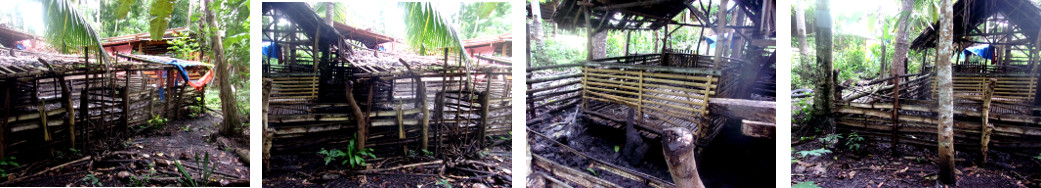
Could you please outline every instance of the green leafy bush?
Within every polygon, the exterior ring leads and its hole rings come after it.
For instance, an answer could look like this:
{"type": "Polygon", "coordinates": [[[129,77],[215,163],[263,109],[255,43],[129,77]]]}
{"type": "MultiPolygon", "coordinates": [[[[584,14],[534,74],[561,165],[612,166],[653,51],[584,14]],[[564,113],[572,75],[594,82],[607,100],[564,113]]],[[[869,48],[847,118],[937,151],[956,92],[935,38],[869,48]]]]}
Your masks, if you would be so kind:
{"type": "Polygon", "coordinates": [[[792,186],[792,188],[821,188],[820,186],[816,185],[814,181],[804,181],[806,182],[801,182],[792,186]]]}
{"type": "Polygon", "coordinates": [[[855,132],[851,132],[853,133],[850,133],[846,141],[846,144],[851,151],[858,151],[862,148],[860,143],[864,141],[864,138],[860,136],[855,132]]]}
{"type": "Polygon", "coordinates": [[[796,152],[802,156],[800,157],[813,156],[820,156],[827,153],[831,153],[831,151],[827,149],[823,148],[819,148],[821,149],[812,150],[802,151],[796,152]]]}

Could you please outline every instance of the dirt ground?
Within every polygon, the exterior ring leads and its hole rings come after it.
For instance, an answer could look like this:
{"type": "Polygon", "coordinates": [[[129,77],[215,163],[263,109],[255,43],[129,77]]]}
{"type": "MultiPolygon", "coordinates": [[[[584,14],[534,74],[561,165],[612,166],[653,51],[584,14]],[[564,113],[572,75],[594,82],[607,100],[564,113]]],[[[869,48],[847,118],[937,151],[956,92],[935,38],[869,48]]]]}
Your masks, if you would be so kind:
{"type": "MultiPolygon", "coordinates": [[[[817,138],[793,139],[792,181],[792,185],[812,180],[821,187],[931,187],[938,186],[937,175],[939,169],[936,163],[936,148],[928,148],[909,146],[900,146],[896,157],[891,156],[889,143],[876,141],[866,137],[862,151],[851,151],[847,148],[832,148],[833,153],[803,157],[796,152],[827,148],[823,142],[817,138]]],[[[1041,161],[1029,157],[1014,155],[999,151],[991,150],[988,163],[982,165],[977,162],[979,155],[975,153],[969,153],[964,149],[956,148],[957,185],[961,187],[1041,187],[1041,161]]]]}
{"type": "MultiPolygon", "coordinates": [[[[774,139],[751,138],[741,134],[739,126],[728,125],[704,150],[698,162],[698,169],[703,181],[707,187],[772,187],[774,182],[775,164],[771,159],[774,154],[774,139]],[[754,177],[755,181],[749,181],[748,177],[754,177]]],[[[661,148],[660,140],[645,140],[651,147],[639,165],[632,165],[625,161],[620,152],[615,152],[614,146],[624,146],[625,142],[623,131],[589,122],[576,121],[573,125],[577,127],[569,138],[559,141],[584,154],[597,159],[623,167],[631,169],[671,182],[672,178],[665,163],[661,148]]],[[[583,170],[588,166],[589,162],[566,151],[540,137],[535,139],[534,143],[529,142],[533,153],[541,155],[549,159],[575,169],[583,170]]],[[[597,172],[598,177],[625,187],[643,187],[643,183],[634,181],[604,172],[597,172]]],[[[554,123],[547,123],[538,125],[531,125],[530,129],[549,135],[561,125],[554,123]]],[[[575,110],[567,110],[561,117],[549,122],[561,122],[575,110]]],[[[546,171],[534,166],[534,170],[546,171]]]]}
{"type": "MultiPolygon", "coordinates": [[[[263,187],[270,187],[442,187],[446,183],[454,187],[510,187],[511,152],[508,139],[497,142],[483,151],[479,155],[465,157],[470,159],[491,165],[481,168],[457,163],[462,157],[455,156],[446,161],[452,161],[454,167],[440,164],[430,165],[377,172],[359,173],[359,169],[350,169],[348,165],[341,165],[339,161],[334,161],[326,165],[323,157],[316,153],[321,149],[317,146],[304,147],[291,152],[273,153],[269,162],[269,169],[264,172],[263,187]],[[485,174],[462,171],[457,168],[463,168],[489,172],[499,172],[495,174],[485,174]],[[443,168],[445,173],[440,173],[443,168]]],[[[418,154],[414,156],[377,156],[381,159],[368,162],[366,169],[380,169],[404,165],[439,160],[433,157],[418,154]]]]}
{"type": "Polygon", "coordinates": [[[1,184],[3,186],[153,186],[184,186],[178,180],[184,180],[176,165],[179,161],[192,177],[201,181],[204,167],[212,166],[213,171],[208,184],[198,183],[210,186],[247,186],[250,172],[246,161],[241,160],[238,153],[248,153],[248,137],[229,139],[219,135],[215,126],[222,121],[221,117],[208,114],[204,114],[197,118],[169,122],[166,126],[156,128],[131,130],[139,133],[126,140],[118,140],[110,142],[110,149],[103,151],[86,151],[82,154],[69,153],[58,159],[31,164],[9,176],[8,181],[1,184]],[[194,158],[197,153],[202,163],[207,152],[210,156],[210,165],[199,165],[194,158]],[[31,175],[60,164],[65,164],[71,161],[67,166],[45,172],[39,175],[31,175]]]}

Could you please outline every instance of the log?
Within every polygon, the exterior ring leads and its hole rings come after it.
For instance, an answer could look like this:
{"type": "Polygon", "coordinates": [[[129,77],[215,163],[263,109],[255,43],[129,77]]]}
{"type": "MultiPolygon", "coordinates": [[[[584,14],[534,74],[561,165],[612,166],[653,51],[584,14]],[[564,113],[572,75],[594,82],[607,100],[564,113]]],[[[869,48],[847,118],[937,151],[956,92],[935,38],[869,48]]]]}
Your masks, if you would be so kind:
{"type": "Polygon", "coordinates": [[[680,127],[664,128],[662,142],[663,150],[670,174],[677,188],[701,188],[705,187],[701,180],[698,172],[693,149],[695,148],[693,134],[685,128],[680,127]]]}
{"type": "Polygon", "coordinates": [[[409,164],[401,165],[393,167],[377,169],[366,170],[356,171],[356,173],[371,173],[387,171],[400,169],[404,168],[408,168],[421,166],[434,165],[439,165],[443,163],[443,160],[437,160],[435,161],[424,162],[409,164]]]}
{"type": "Polygon", "coordinates": [[[533,158],[533,164],[541,168],[546,169],[552,174],[575,184],[585,187],[604,187],[621,188],[621,186],[615,184],[577,170],[567,167],[536,154],[532,154],[533,158]]]}

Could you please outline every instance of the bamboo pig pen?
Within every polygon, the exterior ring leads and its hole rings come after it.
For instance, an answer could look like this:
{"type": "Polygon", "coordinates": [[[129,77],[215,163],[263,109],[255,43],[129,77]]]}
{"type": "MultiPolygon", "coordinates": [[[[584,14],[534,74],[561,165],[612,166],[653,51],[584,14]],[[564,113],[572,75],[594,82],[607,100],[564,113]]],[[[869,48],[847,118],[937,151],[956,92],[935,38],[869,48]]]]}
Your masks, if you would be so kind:
{"type": "MultiPolygon", "coordinates": [[[[639,114],[634,125],[644,138],[660,139],[663,128],[682,127],[690,130],[696,139],[695,145],[704,146],[724,124],[714,122],[709,116],[709,101],[716,93],[720,79],[720,71],[709,68],[695,68],[711,64],[711,57],[686,54],[669,54],[664,59],[662,54],[646,54],[622,57],[598,59],[577,63],[527,68],[527,103],[529,116],[528,125],[543,123],[556,119],[551,114],[563,111],[579,110],[585,117],[597,122],[601,122],[615,129],[622,129],[627,120],[613,113],[630,109],[639,114]],[[660,66],[667,63],[671,66],[660,66]]],[[[659,178],[588,156],[539,132],[528,130],[534,139],[546,141],[585,160],[594,161],[592,167],[637,182],[645,182],[647,186],[658,187],[672,187],[676,185],[659,178]]],[[[618,187],[619,185],[588,175],[582,171],[571,168],[537,154],[533,154],[533,164],[550,172],[535,172],[536,175],[547,177],[554,176],[564,178],[569,182],[581,185],[611,187],[618,187]]],[[[563,181],[556,184],[567,185],[563,181]]]]}
{"type": "MultiPolygon", "coordinates": [[[[376,148],[379,155],[404,155],[402,147],[418,148],[428,143],[437,149],[465,141],[475,141],[486,136],[504,136],[510,133],[510,116],[509,69],[505,67],[488,68],[483,70],[467,70],[461,67],[454,67],[446,70],[422,70],[415,73],[403,71],[395,72],[365,72],[361,70],[354,74],[354,93],[366,118],[368,134],[356,136],[366,140],[366,147],[376,148]]],[[[314,96],[316,81],[313,77],[277,77],[264,79],[273,85],[269,89],[270,97],[268,113],[268,127],[274,132],[273,151],[280,151],[308,145],[303,143],[320,142],[334,144],[341,144],[352,138],[337,135],[352,134],[357,131],[357,121],[347,109],[350,104],[319,102],[314,96]],[[318,134],[334,138],[314,140],[318,134]],[[298,92],[292,92],[298,90],[310,90],[298,92]]]]}
{"type": "Polygon", "coordinates": [[[107,144],[118,142],[119,138],[128,136],[129,127],[144,125],[153,117],[176,119],[183,117],[188,113],[188,106],[201,105],[202,93],[184,85],[172,66],[157,64],[119,61],[106,66],[80,56],[63,55],[3,49],[12,53],[0,53],[0,106],[0,151],[0,156],[18,156],[22,159],[41,159],[55,156],[55,152],[71,148],[82,149],[104,149],[107,144]]]}

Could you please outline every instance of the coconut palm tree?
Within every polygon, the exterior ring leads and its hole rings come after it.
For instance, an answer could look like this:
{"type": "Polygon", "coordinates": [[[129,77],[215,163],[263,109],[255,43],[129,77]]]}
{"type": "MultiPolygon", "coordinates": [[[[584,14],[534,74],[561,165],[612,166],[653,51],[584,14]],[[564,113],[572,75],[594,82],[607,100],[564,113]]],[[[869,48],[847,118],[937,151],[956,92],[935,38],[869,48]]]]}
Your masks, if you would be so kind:
{"type": "Polygon", "coordinates": [[[104,49],[101,45],[99,35],[92,24],[75,8],[75,5],[66,0],[43,0],[42,3],[44,10],[44,20],[46,27],[46,31],[45,38],[58,52],[67,54],[78,52],[82,52],[85,48],[93,53],[101,62],[107,62],[108,58],[104,49]]]}
{"type": "Polygon", "coordinates": [[[449,48],[462,53],[464,58],[469,56],[462,46],[462,40],[458,31],[458,26],[449,21],[448,17],[436,9],[431,2],[404,2],[399,4],[403,9],[405,13],[406,32],[408,45],[419,48],[421,54],[428,54],[427,52],[442,48],[449,48]]]}

